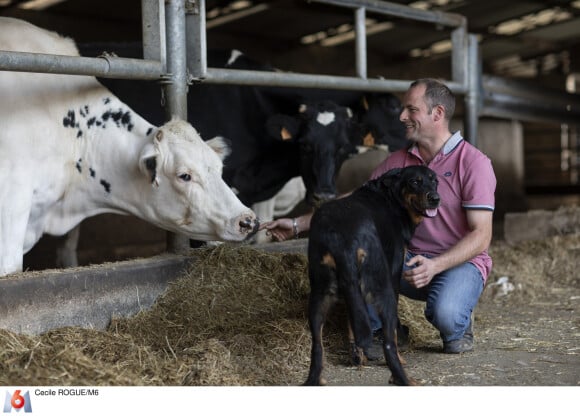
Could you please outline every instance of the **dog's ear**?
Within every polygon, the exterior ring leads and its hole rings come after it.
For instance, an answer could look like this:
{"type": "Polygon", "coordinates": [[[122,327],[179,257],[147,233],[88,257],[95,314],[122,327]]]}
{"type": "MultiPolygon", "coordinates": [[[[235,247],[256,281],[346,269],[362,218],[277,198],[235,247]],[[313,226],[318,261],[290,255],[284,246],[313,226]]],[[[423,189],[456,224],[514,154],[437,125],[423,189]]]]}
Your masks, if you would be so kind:
{"type": "Polygon", "coordinates": [[[401,176],[402,168],[393,168],[382,175],[380,178],[382,185],[390,188],[396,180],[397,181],[401,176]]]}
{"type": "Polygon", "coordinates": [[[394,199],[402,203],[402,197],[401,193],[402,187],[401,181],[403,168],[395,168],[388,171],[381,176],[379,180],[382,191],[389,195],[394,199]]]}

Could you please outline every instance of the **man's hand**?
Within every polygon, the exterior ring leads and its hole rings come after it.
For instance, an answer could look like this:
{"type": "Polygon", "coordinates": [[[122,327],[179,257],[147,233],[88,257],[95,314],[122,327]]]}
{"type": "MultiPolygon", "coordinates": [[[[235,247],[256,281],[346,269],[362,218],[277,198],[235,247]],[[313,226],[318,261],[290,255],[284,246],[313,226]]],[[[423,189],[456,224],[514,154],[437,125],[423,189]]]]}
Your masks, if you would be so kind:
{"type": "Polygon", "coordinates": [[[266,235],[270,235],[273,241],[284,241],[288,239],[292,239],[294,236],[293,223],[293,219],[287,218],[282,218],[261,224],[259,228],[260,230],[267,229],[266,235]]]}
{"type": "Polygon", "coordinates": [[[410,259],[406,264],[407,266],[412,268],[403,273],[404,279],[412,286],[416,288],[421,288],[427,286],[436,274],[438,273],[435,267],[435,263],[432,259],[419,255],[417,255],[410,259]]]}

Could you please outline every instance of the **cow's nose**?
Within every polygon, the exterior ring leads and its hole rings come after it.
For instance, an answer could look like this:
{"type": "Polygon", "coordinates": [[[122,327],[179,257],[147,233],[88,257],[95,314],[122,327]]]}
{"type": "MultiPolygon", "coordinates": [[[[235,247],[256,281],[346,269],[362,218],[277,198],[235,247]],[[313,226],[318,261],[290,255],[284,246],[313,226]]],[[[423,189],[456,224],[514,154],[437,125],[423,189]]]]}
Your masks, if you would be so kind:
{"type": "Polygon", "coordinates": [[[239,221],[239,225],[242,230],[248,231],[251,235],[255,234],[258,230],[260,225],[259,221],[256,217],[250,216],[245,216],[239,221]]]}

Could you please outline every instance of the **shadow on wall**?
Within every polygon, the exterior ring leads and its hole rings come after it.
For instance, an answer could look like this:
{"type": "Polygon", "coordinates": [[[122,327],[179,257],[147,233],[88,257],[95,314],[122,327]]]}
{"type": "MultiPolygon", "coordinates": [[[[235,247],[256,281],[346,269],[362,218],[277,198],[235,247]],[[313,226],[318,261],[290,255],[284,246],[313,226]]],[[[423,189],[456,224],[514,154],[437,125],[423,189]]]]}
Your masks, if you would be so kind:
{"type": "MultiPolygon", "coordinates": [[[[101,263],[105,261],[117,261],[131,259],[139,257],[150,257],[164,252],[166,247],[166,231],[160,229],[135,217],[112,214],[104,214],[89,218],[82,222],[77,254],[80,266],[101,263]]],[[[58,246],[64,241],[64,237],[54,237],[45,235],[30,252],[24,256],[24,270],[40,270],[58,267],[56,251],[58,246]]]]}

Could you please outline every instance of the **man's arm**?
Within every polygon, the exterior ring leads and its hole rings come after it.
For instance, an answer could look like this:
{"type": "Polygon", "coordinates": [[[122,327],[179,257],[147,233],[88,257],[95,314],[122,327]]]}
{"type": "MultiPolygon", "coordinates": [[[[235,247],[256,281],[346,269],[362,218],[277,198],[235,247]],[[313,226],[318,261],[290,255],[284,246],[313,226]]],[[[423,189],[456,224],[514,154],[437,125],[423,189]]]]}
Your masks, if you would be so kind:
{"type": "MultiPolygon", "coordinates": [[[[259,230],[266,229],[271,236],[273,241],[284,241],[296,237],[299,233],[307,231],[310,229],[310,224],[314,211],[312,211],[294,218],[282,218],[261,224],[259,230]]],[[[337,197],[339,199],[351,195],[353,191],[342,194],[337,197]]]]}
{"type": "Polygon", "coordinates": [[[407,264],[409,266],[417,266],[404,273],[404,277],[413,286],[419,288],[426,286],[436,274],[470,260],[488,248],[491,242],[493,223],[493,212],[486,210],[467,210],[466,214],[470,232],[454,246],[444,253],[436,257],[430,259],[419,255],[412,258],[407,264]]]}

